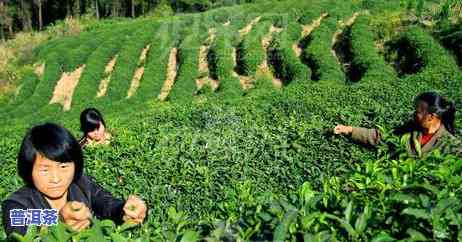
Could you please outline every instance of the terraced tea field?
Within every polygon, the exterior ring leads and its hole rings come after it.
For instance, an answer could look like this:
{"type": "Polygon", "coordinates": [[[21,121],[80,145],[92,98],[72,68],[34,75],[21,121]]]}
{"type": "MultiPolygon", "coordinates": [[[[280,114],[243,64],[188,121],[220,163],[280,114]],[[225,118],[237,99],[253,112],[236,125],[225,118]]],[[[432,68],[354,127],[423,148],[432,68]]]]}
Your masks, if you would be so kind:
{"type": "MultiPolygon", "coordinates": [[[[462,107],[462,75],[459,51],[439,41],[431,30],[421,24],[405,21],[394,29],[394,34],[386,38],[383,17],[390,13],[407,13],[398,1],[375,1],[289,0],[237,5],[196,14],[185,14],[156,20],[144,19],[120,23],[107,28],[85,32],[76,37],[64,37],[49,41],[34,50],[36,69],[25,75],[10,105],[0,107],[1,134],[0,147],[0,196],[3,200],[23,184],[16,172],[16,157],[21,139],[29,126],[46,121],[59,122],[80,137],[78,116],[84,108],[91,106],[101,109],[115,138],[111,146],[85,149],[86,172],[116,195],[140,194],[149,205],[149,216],[143,226],[123,231],[109,225],[103,228],[96,222],[87,236],[61,232],[65,238],[80,236],[88,241],[248,241],[395,241],[454,241],[462,239],[461,171],[462,159],[451,156],[439,156],[421,160],[390,157],[386,145],[375,150],[353,144],[349,139],[333,136],[330,130],[338,123],[370,127],[377,125],[387,130],[407,120],[413,110],[413,98],[422,91],[436,90],[462,107]]],[[[389,138],[388,143],[399,147],[397,139],[389,138]]],[[[461,117],[458,111],[457,124],[462,127],[461,117]]]]}

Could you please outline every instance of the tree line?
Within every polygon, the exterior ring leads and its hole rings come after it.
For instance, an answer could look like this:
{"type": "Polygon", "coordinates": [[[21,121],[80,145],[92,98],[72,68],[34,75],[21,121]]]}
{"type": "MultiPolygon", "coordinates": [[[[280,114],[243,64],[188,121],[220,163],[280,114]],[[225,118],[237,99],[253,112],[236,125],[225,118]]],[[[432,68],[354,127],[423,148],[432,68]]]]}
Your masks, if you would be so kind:
{"type": "Polygon", "coordinates": [[[0,38],[3,40],[14,35],[15,32],[24,31],[41,30],[45,27],[59,20],[69,17],[79,18],[83,15],[90,15],[98,19],[114,17],[129,17],[133,18],[150,14],[155,8],[161,4],[166,4],[170,6],[174,12],[196,12],[205,11],[214,7],[237,4],[244,2],[249,2],[253,0],[0,0],[0,38]]]}

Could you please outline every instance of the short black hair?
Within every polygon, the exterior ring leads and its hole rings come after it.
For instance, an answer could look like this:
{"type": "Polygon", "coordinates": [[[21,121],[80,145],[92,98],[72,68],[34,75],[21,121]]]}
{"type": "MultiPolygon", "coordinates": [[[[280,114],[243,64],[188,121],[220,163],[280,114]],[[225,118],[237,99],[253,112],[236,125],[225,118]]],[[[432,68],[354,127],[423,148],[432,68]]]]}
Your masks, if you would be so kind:
{"type": "Polygon", "coordinates": [[[75,168],[74,181],[80,178],[83,172],[83,167],[84,167],[82,150],[77,140],[68,130],[61,126],[53,123],[47,123],[35,126],[28,131],[23,139],[17,159],[18,174],[24,181],[28,185],[33,185],[32,176],[32,170],[37,154],[39,154],[51,160],[63,163],[72,162],[75,164],[75,168]]]}
{"type": "Polygon", "coordinates": [[[99,128],[100,124],[103,124],[106,128],[106,124],[101,113],[96,109],[94,108],[88,108],[83,111],[82,112],[80,116],[80,124],[81,130],[84,134],[85,137],[89,132],[93,131],[98,128],[99,128]]]}

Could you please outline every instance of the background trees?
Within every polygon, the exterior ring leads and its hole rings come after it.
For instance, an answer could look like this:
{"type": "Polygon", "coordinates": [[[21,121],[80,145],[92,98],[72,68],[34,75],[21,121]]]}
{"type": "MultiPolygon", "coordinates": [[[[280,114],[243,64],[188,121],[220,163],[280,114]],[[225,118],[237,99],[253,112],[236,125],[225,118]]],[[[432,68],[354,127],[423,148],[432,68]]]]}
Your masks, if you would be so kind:
{"type": "Polygon", "coordinates": [[[237,4],[247,2],[252,2],[255,0],[0,0],[0,38],[4,40],[12,37],[15,32],[23,31],[40,30],[51,24],[68,17],[77,18],[81,17],[82,15],[91,16],[97,19],[102,19],[112,17],[125,17],[134,18],[147,15],[153,15],[157,7],[165,4],[169,5],[176,12],[197,12],[204,11],[212,7],[237,4]]]}

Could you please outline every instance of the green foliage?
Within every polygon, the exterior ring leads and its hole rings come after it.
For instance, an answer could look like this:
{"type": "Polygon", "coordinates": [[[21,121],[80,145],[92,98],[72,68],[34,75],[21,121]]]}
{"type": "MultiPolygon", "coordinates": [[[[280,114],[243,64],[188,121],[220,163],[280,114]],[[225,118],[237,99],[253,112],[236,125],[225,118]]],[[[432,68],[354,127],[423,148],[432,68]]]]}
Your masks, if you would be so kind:
{"type": "Polygon", "coordinates": [[[455,61],[448,53],[438,42],[434,40],[430,34],[423,29],[418,27],[412,27],[404,33],[403,37],[409,40],[413,46],[418,49],[419,53],[418,54],[424,62],[426,69],[431,69],[443,71],[452,71],[457,68],[455,61]]]}
{"type": "Polygon", "coordinates": [[[160,2],[153,10],[148,13],[150,16],[159,17],[165,17],[174,15],[174,12],[172,8],[167,2],[168,1],[160,1],[160,2]]]}
{"type": "Polygon", "coordinates": [[[57,82],[60,79],[62,71],[63,56],[55,52],[53,52],[47,56],[44,75],[43,80],[38,83],[33,95],[13,110],[8,113],[8,115],[0,118],[4,118],[21,117],[33,113],[38,109],[48,103],[52,96],[52,93],[57,82]]]}
{"type": "Polygon", "coordinates": [[[385,78],[396,78],[396,74],[392,67],[385,62],[384,57],[379,54],[375,44],[376,37],[369,24],[369,16],[361,15],[357,19],[351,29],[351,46],[353,55],[352,66],[360,72],[362,72],[362,77],[361,82],[379,81],[385,78]]]}
{"type": "Polygon", "coordinates": [[[171,23],[160,24],[150,44],[150,48],[145,65],[145,73],[140,81],[140,85],[136,95],[131,99],[135,99],[143,101],[156,99],[159,94],[160,93],[166,77],[166,72],[169,59],[170,50],[177,45],[178,34],[174,31],[171,23]]]}
{"type": "Polygon", "coordinates": [[[248,76],[254,76],[256,72],[258,67],[264,60],[266,56],[262,44],[262,39],[269,31],[270,25],[271,27],[271,22],[267,21],[262,22],[260,21],[244,38],[237,48],[238,48],[238,52],[237,59],[237,64],[240,72],[248,76]]]}
{"type": "Polygon", "coordinates": [[[95,37],[101,41],[99,46],[95,50],[89,57],[84,71],[74,92],[73,99],[74,106],[78,106],[81,107],[96,97],[99,88],[100,82],[105,76],[105,68],[107,64],[118,52],[122,46],[122,44],[130,35],[128,29],[117,29],[117,35],[113,32],[108,32],[99,38],[95,37]]]}
{"type": "Polygon", "coordinates": [[[117,63],[112,73],[111,78],[111,83],[107,91],[107,95],[112,101],[116,101],[122,99],[126,97],[131,84],[132,79],[138,65],[139,59],[143,49],[151,42],[153,37],[155,33],[155,29],[151,26],[147,25],[140,28],[134,35],[137,38],[132,38],[125,42],[122,47],[118,54],[117,63]]]}
{"type": "Polygon", "coordinates": [[[101,41],[100,39],[94,37],[94,34],[86,33],[82,34],[87,39],[81,40],[85,44],[81,44],[78,48],[69,49],[64,56],[65,59],[62,68],[64,72],[72,72],[80,65],[86,63],[87,59],[93,52],[97,48],[101,41]]]}
{"type": "Polygon", "coordinates": [[[445,22],[439,26],[439,29],[435,30],[433,34],[441,43],[445,48],[451,51],[458,61],[459,68],[462,66],[462,24],[452,24],[445,22]]]}
{"type": "MultiPolygon", "coordinates": [[[[32,95],[20,105],[10,112],[8,118],[17,117],[23,117],[24,115],[33,114],[46,105],[50,101],[55,87],[63,72],[67,72],[74,71],[79,65],[84,64],[96,47],[97,41],[91,34],[88,33],[81,36],[72,38],[68,41],[56,46],[44,59],[40,59],[45,63],[45,68],[43,80],[38,83],[33,95],[32,95]]],[[[57,110],[59,106],[58,104],[54,104],[50,109],[54,111],[57,110]]]]}
{"type": "Polygon", "coordinates": [[[389,44],[390,48],[386,51],[392,54],[392,59],[395,63],[395,69],[402,74],[413,74],[418,73],[414,78],[428,78],[428,76],[434,76],[439,75],[440,80],[433,84],[438,84],[438,89],[451,84],[446,81],[452,73],[457,73],[458,67],[455,58],[445,49],[426,31],[420,27],[415,26],[411,26],[396,39],[389,44]],[[408,67],[412,65],[412,69],[408,67]]]}
{"type": "Polygon", "coordinates": [[[17,90],[14,96],[10,101],[7,106],[3,107],[0,111],[5,113],[11,111],[24,102],[31,96],[32,96],[34,92],[36,87],[40,81],[36,75],[32,70],[29,70],[22,79],[22,81],[17,89],[17,90]]]}
{"type": "Polygon", "coordinates": [[[306,67],[296,55],[292,47],[293,44],[297,44],[297,40],[299,39],[301,31],[301,26],[296,23],[290,24],[282,31],[278,34],[275,35],[269,47],[268,54],[269,61],[272,65],[274,72],[277,77],[282,79],[285,86],[291,82],[296,80],[301,81],[306,81],[310,80],[311,74],[310,69],[306,67]]]}
{"type": "Polygon", "coordinates": [[[326,19],[322,25],[314,31],[308,38],[309,43],[307,48],[304,49],[302,53],[302,58],[308,63],[310,63],[310,67],[312,71],[313,75],[312,79],[317,80],[326,80],[332,82],[345,82],[345,76],[337,59],[333,56],[331,51],[332,45],[332,37],[336,30],[336,25],[334,19],[330,18],[326,19]]]}
{"type": "MultiPolygon", "coordinates": [[[[414,160],[403,153],[398,160],[384,156],[358,163],[345,174],[323,180],[321,188],[317,188],[310,182],[304,182],[294,190],[277,195],[267,191],[258,193],[256,184],[247,180],[235,183],[235,187],[226,191],[228,202],[217,206],[227,219],[207,220],[195,226],[192,218],[187,215],[188,208],[184,207],[180,210],[170,207],[156,214],[166,217],[168,224],[162,231],[152,228],[155,232],[153,237],[158,241],[195,241],[202,239],[217,241],[221,240],[282,241],[291,241],[301,237],[313,241],[335,240],[340,241],[383,241],[406,240],[458,240],[461,231],[460,210],[462,210],[460,188],[461,184],[462,160],[452,155],[442,155],[437,151],[422,160],[414,160]]],[[[100,221],[94,220],[91,228],[81,233],[70,232],[63,224],[37,233],[32,228],[24,238],[17,235],[18,241],[30,241],[36,237],[67,241],[71,239],[83,241],[107,240],[114,241],[128,241],[137,231],[127,231],[131,226],[127,224],[117,227],[110,221],[100,221]]],[[[196,172],[203,175],[207,184],[211,170],[199,165],[196,172]]],[[[141,234],[137,239],[142,239],[145,235],[141,234]]],[[[175,180],[172,189],[175,183],[182,180],[175,180]]]]}
{"type": "Polygon", "coordinates": [[[170,94],[171,100],[181,99],[186,100],[190,100],[196,92],[196,80],[199,76],[198,66],[199,64],[199,55],[200,47],[207,37],[207,32],[204,27],[199,33],[195,32],[190,34],[184,38],[179,48],[178,52],[179,66],[177,76],[174,87],[170,94]]]}
{"type": "Polygon", "coordinates": [[[236,45],[236,41],[238,40],[235,30],[233,31],[232,27],[222,27],[217,30],[216,38],[210,49],[208,57],[210,65],[209,68],[212,76],[218,80],[220,84],[218,91],[225,96],[230,97],[235,97],[243,95],[243,91],[240,85],[240,80],[231,74],[235,67],[233,57],[232,48],[236,45]]]}

